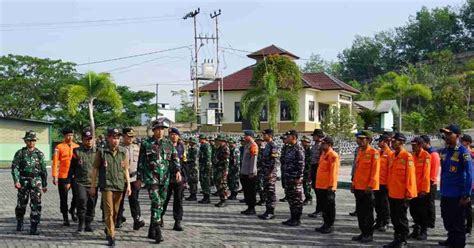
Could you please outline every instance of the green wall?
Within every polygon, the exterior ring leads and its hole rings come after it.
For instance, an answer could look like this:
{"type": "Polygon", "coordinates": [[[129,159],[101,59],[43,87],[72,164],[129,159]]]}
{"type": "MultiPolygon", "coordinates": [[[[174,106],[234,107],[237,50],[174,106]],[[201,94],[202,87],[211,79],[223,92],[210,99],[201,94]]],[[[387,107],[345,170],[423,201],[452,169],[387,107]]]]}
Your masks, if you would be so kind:
{"type": "MultiPolygon", "coordinates": [[[[0,161],[11,161],[13,158],[15,153],[20,149],[26,145],[24,143],[10,144],[1,144],[0,142],[0,161]]],[[[49,144],[38,144],[35,146],[45,154],[45,161],[51,161],[51,148],[49,144]]]]}

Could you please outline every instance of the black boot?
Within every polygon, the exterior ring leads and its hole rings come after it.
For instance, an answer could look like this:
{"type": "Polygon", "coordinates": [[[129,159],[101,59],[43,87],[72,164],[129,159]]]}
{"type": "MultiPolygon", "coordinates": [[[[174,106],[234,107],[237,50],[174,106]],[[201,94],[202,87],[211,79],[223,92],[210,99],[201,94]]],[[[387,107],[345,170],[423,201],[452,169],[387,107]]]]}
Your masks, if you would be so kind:
{"type": "Polygon", "coordinates": [[[174,225],[173,230],[178,231],[183,231],[183,229],[180,223],[181,222],[180,220],[176,220],[174,225]]]}
{"type": "Polygon", "coordinates": [[[246,210],[242,211],[241,210],[241,214],[248,215],[255,215],[256,213],[255,208],[247,208],[246,210]]]}
{"type": "Polygon", "coordinates": [[[91,222],[90,218],[87,218],[86,216],[85,225],[84,231],[87,232],[93,232],[92,228],[91,227],[91,222]]]}
{"type": "Polygon", "coordinates": [[[115,239],[111,237],[107,237],[108,242],[108,246],[110,247],[114,247],[115,245],[115,239]]]}
{"type": "Polygon", "coordinates": [[[420,227],[419,225],[415,225],[414,224],[412,233],[409,234],[408,238],[411,239],[417,239],[420,234],[420,227]]]}
{"type": "Polygon", "coordinates": [[[76,215],[74,210],[72,209],[70,210],[69,211],[70,215],[71,213],[71,218],[73,222],[77,222],[78,220],[77,216],[76,215]]]}
{"type": "Polygon", "coordinates": [[[214,205],[217,207],[223,207],[227,206],[226,201],[225,199],[221,199],[217,204],[214,205]]]}
{"type": "Polygon", "coordinates": [[[78,232],[82,232],[83,231],[84,221],[84,217],[79,217],[78,220],[79,221],[78,224],[77,230],[78,232]]]}
{"type": "Polygon", "coordinates": [[[308,217],[313,218],[317,218],[321,216],[321,212],[320,211],[316,211],[308,215],[308,217]]]}
{"type": "Polygon", "coordinates": [[[34,222],[36,223],[31,223],[30,235],[39,235],[39,233],[37,229],[38,223],[34,222]]]}
{"type": "Polygon", "coordinates": [[[17,224],[16,231],[22,231],[24,230],[23,221],[24,220],[17,220],[17,224]]]}
{"type": "Polygon", "coordinates": [[[286,202],[287,200],[286,195],[285,197],[279,200],[281,202],[286,202]]]}
{"type": "Polygon", "coordinates": [[[296,211],[293,211],[292,216],[293,221],[287,224],[290,226],[299,226],[301,223],[300,219],[301,217],[301,212],[298,211],[298,210],[294,210],[296,211]]]}
{"type": "Polygon", "coordinates": [[[420,233],[416,239],[419,240],[427,240],[427,227],[422,226],[420,229],[420,233]]]}
{"type": "Polygon", "coordinates": [[[196,195],[197,194],[193,193],[188,197],[184,199],[187,201],[196,201],[197,199],[196,195]]]}
{"type": "Polygon", "coordinates": [[[400,248],[406,245],[407,245],[407,244],[406,240],[402,239],[398,237],[395,237],[393,241],[392,242],[388,244],[383,246],[383,248],[400,248]]]}
{"type": "Polygon", "coordinates": [[[204,194],[204,196],[202,200],[198,201],[198,203],[203,204],[209,204],[210,202],[210,195],[208,194],[204,194]]]}
{"type": "Polygon", "coordinates": [[[259,218],[264,220],[268,220],[273,219],[275,218],[274,213],[274,212],[273,208],[270,208],[266,210],[264,214],[258,215],[259,218]]]}
{"type": "Polygon", "coordinates": [[[139,230],[141,228],[145,226],[145,222],[144,220],[140,220],[140,218],[138,218],[134,221],[133,228],[135,230],[139,230]]]}
{"type": "Polygon", "coordinates": [[[155,231],[157,224],[155,224],[151,222],[149,227],[148,234],[147,238],[155,240],[156,238],[156,231],[155,231]]]}
{"type": "Polygon", "coordinates": [[[63,213],[63,226],[70,226],[69,217],[68,218],[68,213],[66,212],[67,213],[63,213]]]}
{"type": "Polygon", "coordinates": [[[155,243],[157,243],[157,244],[162,242],[163,241],[165,240],[163,239],[160,226],[157,224],[155,224],[155,243]]]}
{"type": "Polygon", "coordinates": [[[229,200],[237,200],[237,194],[239,193],[235,192],[231,192],[231,194],[228,199],[229,200]]]}

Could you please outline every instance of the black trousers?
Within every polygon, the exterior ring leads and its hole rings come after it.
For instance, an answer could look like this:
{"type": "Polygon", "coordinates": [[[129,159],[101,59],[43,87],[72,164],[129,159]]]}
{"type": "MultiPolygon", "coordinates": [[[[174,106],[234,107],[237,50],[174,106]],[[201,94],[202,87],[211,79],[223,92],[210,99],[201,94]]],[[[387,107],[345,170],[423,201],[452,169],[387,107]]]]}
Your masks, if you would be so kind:
{"type": "Polygon", "coordinates": [[[354,190],[354,194],[356,198],[356,208],[359,227],[363,236],[373,235],[374,215],[374,201],[375,201],[373,193],[367,193],[363,190],[354,190]]]}
{"type": "Polygon", "coordinates": [[[394,237],[397,239],[402,241],[406,241],[406,239],[409,233],[409,225],[407,215],[408,204],[408,200],[402,199],[397,199],[389,198],[390,208],[390,213],[391,219],[394,229],[394,237]]]}
{"type": "Polygon", "coordinates": [[[386,185],[380,185],[380,186],[379,190],[375,191],[374,190],[375,203],[376,221],[374,221],[378,224],[386,225],[389,223],[390,213],[389,203],[388,196],[388,190],[386,185]]]}
{"type": "Polygon", "coordinates": [[[95,196],[91,196],[89,192],[90,187],[86,187],[78,183],[74,183],[73,188],[74,186],[75,202],[75,203],[77,211],[77,215],[80,219],[84,219],[88,222],[92,222],[95,216],[95,210],[97,202],[97,193],[95,196]]]}
{"type": "Polygon", "coordinates": [[[421,227],[428,227],[430,224],[430,216],[428,211],[427,210],[429,206],[430,200],[429,196],[425,195],[424,197],[418,197],[414,198],[409,201],[410,213],[412,217],[415,224],[421,227]]]}
{"type": "Polygon", "coordinates": [[[183,201],[184,185],[182,181],[180,182],[174,182],[169,184],[168,187],[167,197],[164,203],[163,208],[162,216],[164,216],[166,212],[167,208],[168,205],[171,198],[171,195],[173,195],[173,216],[174,220],[182,220],[183,216],[183,201]]]}
{"type": "Polygon", "coordinates": [[[430,192],[428,196],[429,198],[428,208],[426,209],[429,221],[428,222],[428,227],[433,228],[435,227],[436,217],[436,206],[435,201],[437,193],[437,185],[432,182],[430,182],[430,192]]]}
{"type": "Polygon", "coordinates": [[[316,189],[316,195],[321,199],[322,205],[320,206],[322,213],[324,224],[324,226],[330,227],[334,225],[336,213],[335,196],[335,192],[333,191],[329,191],[326,189],[316,189]]]}
{"type": "MultiPolygon", "coordinates": [[[[60,200],[60,208],[61,212],[63,215],[68,213],[68,202],[67,204],[69,189],[68,190],[66,186],[68,184],[68,180],[66,179],[59,178],[58,181],[58,189],[60,200]]],[[[73,196],[72,198],[70,207],[69,212],[74,212],[76,208],[75,206],[74,191],[74,187],[72,186],[73,196]]],[[[74,181],[70,184],[74,186],[74,181]]]]}
{"type": "MultiPolygon", "coordinates": [[[[315,189],[316,181],[316,176],[317,172],[318,164],[314,164],[316,165],[311,165],[311,172],[312,184],[312,188],[315,189]]],[[[320,212],[322,211],[321,207],[324,203],[322,202],[324,198],[318,197],[318,194],[316,189],[315,192],[316,204],[315,208],[316,212],[320,212]]]]}
{"type": "Polygon", "coordinates": [[[247,175],[241,175],[241,180],[244,193],[244,197],[249,209],[251,209],[255,208],[256,202],[256,187],[257,177],[255,176],[251,178],[247,175]]]}
{"type": "Polygon", "coordinates": [[[468,204],[466,208],[466,233],[471,233],[472,229],[472,220],[473,215],[472,210],[472,197],[471,195],[471,200],[468,204]]]}
{"type": "Polygon", "coordinates": [[[460,197],[441,197],[441,214],[443,221],[444,226],[448,233],[448,241],[451,246],[456,247],[464,247],[466,240],[465,230],[466,210],[467,206],[460,206],[460,197]]]}
{"type": "MultiPolygon", "coordinates": [[[[134,187],[133,183],[131,183],[131,195],[129,196],[128,197],[130,209],[131,214],[134,221],[135,222],[139,221],[141,216],[141,211],[139,203],[139,196],[140,188],[138,188],[134,187]]],[[[126,195],[126,191],[124,191],[123,194],[120,204],[118,213],[117,214],[117,222],[122,219],[124,211],[124,203],[126,195]]]]}

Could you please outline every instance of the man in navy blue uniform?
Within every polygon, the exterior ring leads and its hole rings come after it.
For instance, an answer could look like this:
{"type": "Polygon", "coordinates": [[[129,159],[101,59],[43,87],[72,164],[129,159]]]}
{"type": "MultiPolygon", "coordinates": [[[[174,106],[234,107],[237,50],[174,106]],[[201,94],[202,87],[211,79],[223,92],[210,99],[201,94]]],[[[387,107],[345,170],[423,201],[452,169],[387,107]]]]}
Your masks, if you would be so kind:
{"type": "Polygon", "coordinates": [[[440,150],[441,164],[441,212],[444,226],[448,233],[447,240],[439,242],[439,245],[453,247],[464,247],[466,240],[464,223],[466,219],[465,209],[470,201],[472,177],[471,171],[472,163],[470,152],[458,142],[461,132],[460,128],[454,124],[440,130],[446,143],[446,147],[440,150]]]}

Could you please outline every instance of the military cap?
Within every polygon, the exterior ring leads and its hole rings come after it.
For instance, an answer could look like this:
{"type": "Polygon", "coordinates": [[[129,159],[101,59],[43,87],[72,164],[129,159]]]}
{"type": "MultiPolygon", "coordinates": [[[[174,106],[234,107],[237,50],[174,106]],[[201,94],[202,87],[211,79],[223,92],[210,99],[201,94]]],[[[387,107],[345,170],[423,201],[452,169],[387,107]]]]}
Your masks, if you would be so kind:
{"type": "Polygon", "coordinates": [[[93,136],[92,132],[90,128],[87,128],[83,130],[82,135],[83,138],[88,139],[92,138],[93,136]]]}
{"type": "Polygon", "coordinates": [[[465,134],[461,137],[461,141],[465,141],[471,143],[472,143],[472,137],[469,135],[465,134]]]}
{"type": "Polygon", "coordinates": [[[327,136],[322,139],[322,143],[324,143],[328,144],[332,146],[334,145],[334,142],[332,138],[328,136],[327,136]]]}
{"type": "Polygon", "coordinates": [[[63,135],[70,134],[74,133],[73,129],[69,128],[70,127],[66,127],[62,129],[61,132],[63,135]]]}
{"type": "Polygon", "coordinates": [[[227,138],[224,134],[220,134],[214,139],[217,141],[223,141],[227,142],[227,138]]]}
{"type": "Polygon", "coordinates": [[[405,135],[402,133],[397,132],[397,134],[396,132],[392,138],[392,140],[397,140],[405,142],[407,140],[405,135]]]}
{"type": "Polygon", "coordinates": [[[30,131],[26,131],[25,136],[22,138],[26,141],[34,141],[38,140],[36,132],[32,130],[28,130],[30,131]]]}
{"type": "Polygon", "coordinates": [[[245,130],[244,132],[244,136],[249,136],[254,137],[254,132],[251,130],[245,130]]]}
{"type": "Polygon", "coordinates": [[[424,142],[423,138],[419,137],[415,137],[411,142],[411,144],[420,145],[424,143],[424,142]]]}
{"type": "Polygon", "coordinates": [[[208,140],[210,141],[214,141],[216,139],[212,136],[208,136],[208,140]]]}
{"type": "Polygon", "coordinates": [[[423,142],[429,144],[430,142],[430,137],[427,135],[421,135],[420,137],[425,141],[423,142]]]}
{"type": "Polygon", "coordinates": [[[133,128],[129,127],[124,128],[122,129],[122,133],[130,137],[134,137],[135,136],[135,132],[133,128]]]}
{"type": "Polygon", "coordinates": [[[157,128],[169,128],[169,124],[163,119],[158,119],[156,120],[151,123],[152,129],[153,130],[157,128]]]}
{"type": "Polygon", "coordinates": [[[262,134],[273,135],[273,133],[274,133],[272,129],[266,129],[262,131],[262,134]]]}
{"type": "Polygon", "coordinates": [[[440,131],[442,133],[454,133],[459,135],[460,133],[461,135],[461,129],[459,128],[460,127],[454,124],[452,124],[444,128],[441,128],[440,131]]]}
{"type": "Polygon", "coordinates": [[[285,135],[283,135],[279,137],[281,138],[279,139],[283,140],[287,138],[287,136],[285,135]]]}
{"type": "Polygon", "coordinates": [[[389,131],[385,131],[381,134],[384,135],[391,137],[389,138],[393,137],[394,133],[395,132],[389,131]]]}
{"type": "Polygon", "coordinates": [[[301,139],[302,142],[309,142],[310,144],[311,140],[308,136],[304,135],[301,139]]]}
{"type": "Polygon", "coordinates": [[[189,143],[192,143],[197,144],[198,143],[198,139],[195,137],[190,137],[188,140],[189,143]]]}
{"type": "Polygon", "coordinates": [[[357,132],[355,136],[358,138],[366,138],[371,139],[373,137],[373,133],[371,131],[367,130],[362,130],[358,132],[358,134],[357,132]]]}
{"type": "Polygon", "coordinates": [[[315,136],[324,137],[325,135],[323,131],[321,130],[323,129],[314,129],[314,130],[311,136],[315,136]]]}
{"type": "Polygon", "coordinates": [[[179,137],[180,133],[179,129],[175,128],[170,128],[169,131],[170,134],[173,133],[178,135],[179,137]]]}
{"type": "Polygon", "coordinates": [[[115,128],[108,128],[107,133],[108,136],[116,136],[114,135],[122,136],[122,134],[119,129],[115,128]]]}
{"type": "Polygon", "coordinates": [[[206,139],[207,140],[208,139],[206,135],[204,134],[200,134],[199,137],[199,139],[206,139]]]}
{"type": "Polygon", "coordinates": [[[298,134],[296,130],[293,129],[288,131],[285,133],[285,136],[291,136],[289,135],[294,136],[297,138],[298,136],[298,134]]]}
{"type": "Polygon", "coordinates": [[[380,135],[376,140],[378,142],[383,141],[387,141],[391,139],[392,138],[388,135],[384,134],[380,135]]]}

